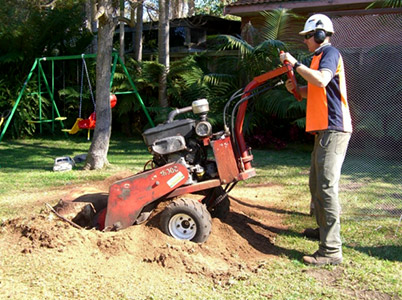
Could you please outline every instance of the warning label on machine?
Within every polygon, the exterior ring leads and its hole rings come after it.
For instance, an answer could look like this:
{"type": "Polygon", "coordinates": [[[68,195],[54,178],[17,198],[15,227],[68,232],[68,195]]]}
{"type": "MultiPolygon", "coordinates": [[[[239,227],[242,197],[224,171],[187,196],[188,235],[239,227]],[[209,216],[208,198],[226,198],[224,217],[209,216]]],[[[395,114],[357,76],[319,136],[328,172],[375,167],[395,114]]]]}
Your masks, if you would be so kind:
{"type": "Polygon", "coordinates": [[[179,171],[179,172],[175,174],[172,178],[167,181],[167,185],[168,184],[170,188],[172,188],[178,184],[181,180],[185,178],[185,177],[182,172],[179,171]]]}

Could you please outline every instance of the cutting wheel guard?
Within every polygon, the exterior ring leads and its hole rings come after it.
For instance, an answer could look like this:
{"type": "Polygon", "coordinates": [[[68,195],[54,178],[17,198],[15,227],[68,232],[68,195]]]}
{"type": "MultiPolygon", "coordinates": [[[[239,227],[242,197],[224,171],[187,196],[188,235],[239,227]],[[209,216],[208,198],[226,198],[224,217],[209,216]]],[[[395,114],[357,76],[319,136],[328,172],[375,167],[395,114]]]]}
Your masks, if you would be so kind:
{"type": "Polygon", "coordinates": [[[172,163],[126,178],[115,183],[110,187],[105,224],[106,230],[117,229],[122,229],[130,226],[134,224],[142,210],[145,206],[162,197],[181,186],[187,181],[189,174],[186,167],[179,163],[172,163]]]}

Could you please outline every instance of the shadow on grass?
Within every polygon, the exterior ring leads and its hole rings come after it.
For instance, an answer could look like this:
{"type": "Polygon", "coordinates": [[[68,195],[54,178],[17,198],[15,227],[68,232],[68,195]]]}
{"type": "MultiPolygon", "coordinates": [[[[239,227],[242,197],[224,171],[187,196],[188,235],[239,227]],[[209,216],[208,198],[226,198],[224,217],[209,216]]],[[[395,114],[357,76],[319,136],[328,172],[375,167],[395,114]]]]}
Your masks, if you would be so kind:
{"type": "MultiPolygon", "coordinates": [[[[296,236],[300,236],[298,233],[271,226],[267,226],[242,214],[233,211],[228,213],[227,217],[221,221],[232,227],[242,238],[246,240],[249,245],[260,252],[268,255],[281,256],[285,256],[292,260],[295,259],[300,261],[304,254],[296,250],[283,248],[275,245],[271,240],[276,234],[296,236]]],[[[159,212],[146,222],[146,226],[152,227],[160,230],[163,232],[159,224],[161,212],[159,212]]],[[[222,238],[226,238],[223,235],[222,238]]]]}
{"type": "Polygon", "coordinates": [[[358,246],[354,247],[348,247],[355,250],[366,254],[372,257],[375,257],[379,259],[393,261],[402,262],[402,246],[390,245],[387,245],[383,246],[361,247],[358,246]]]}
{"type": "Polygon", "coordinates": [[[273,226],[268,226],[245,215],[235,212],[230,212],[228,216],[222,221],[230,226],[241,236],[255,249],[262,253],[277,256],[285,256],[292,260],[300,260],[305,253],[292,249],[289,249],[275,245],[270,238],[276,234],[299,237],[299,234],[290,230],[286,230],[273,226]]]}
{"type": "Polygon", "coordinates": [[[269,207],[258,205],[253,205],[236,198],[230,195],[229,194],[229,198],[244,206],[251,207],[249,208],[254,208],[260,210],[264,210],[282,214],[292,215],[305,216],[309,216],[308,214],[295,211],[288,211],[288,210],[271,207],[269,207]]]}
{"type": "MultiPolygon", "coordinates": [[[[272,241],[272,237],[276,235],[283,235],[291,237],[300,237],[300,233],[288,229],[284,229],[276,226],[268,226],[244,214],[233,211],[231,211],[227,217],[222,221],[230,226],[254,248],[262,253],[279,256],[283,255],[291,259],[301,260],[304,253],[293,249],[289,249],[275,245],[272,241]]],[[[236,198],[229,196],[231,201],[235,201],[240,205],[257,210],[288,215],[308,216],[307,214],[293,211],[251,204],[236,198]]]]}
{"type": "MultiPolygon", "coordinates": [[[[51,138],[47,139],[34,139],[19,141],[21,140],[8,140],[2,143],[0,150],[0,167],[3,172],[24,172],[27,170],[38,170],[51,171],[56,157],[65,156],[73,157],[77,152],[83,154],[87,153],[91,143],[90,141],[82,141],[77,138],[64,139],[51,138]]],[[[111,140],[108,155],[118,160],[126,160],[128,157],[143,156],[149,154],[143,142],[139,140],[111,140]]]]}
{"type": "Polygon", "coordinates": [[[89,143],[88,145],[77,143],[72,140],[64,141],[57,139],[50,139],[46,140],[29,140],[21,141],[17,140],[7,141],[6,148],[0,150],[1,166],[3,170],[10,169],[15,172],[19,169],[22,173],[26,170],[45,170],[47,171],[52,170],[55,158],[63,156],[73,156],[74,152],[80,151],[82,153],[86,153],[85,149],[89,148],[89,143]]]}

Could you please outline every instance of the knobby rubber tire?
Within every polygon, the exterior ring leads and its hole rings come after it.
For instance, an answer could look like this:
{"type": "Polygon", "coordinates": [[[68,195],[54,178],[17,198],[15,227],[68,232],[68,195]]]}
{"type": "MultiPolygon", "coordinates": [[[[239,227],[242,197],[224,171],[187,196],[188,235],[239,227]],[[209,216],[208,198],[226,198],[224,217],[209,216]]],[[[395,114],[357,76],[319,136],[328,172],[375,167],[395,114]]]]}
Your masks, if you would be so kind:
{"type": "MultiPolygon", "coordinates": [[[[162,231],[166,234],[175,238],[180,239],[187,239],[185,238],[181,238],[171,230],[172,222],[177,222],[181,216],[187,216],[191,224],[196,227],[192,227],[189,229],[195,231],[195,235],[188,240],[193,241],[191,242],[201,243],[205,242],[208,238],[211,232],[212,225],[212,221],[211,216],[207,209],[205,205],[193,199],[185,199],[181,198],[173,201],[167,206],[161,214],[160,221],[160,226],[162,231]]],[[[181,226],[177,223],[175,223],[179,226],[181,226]]]]}

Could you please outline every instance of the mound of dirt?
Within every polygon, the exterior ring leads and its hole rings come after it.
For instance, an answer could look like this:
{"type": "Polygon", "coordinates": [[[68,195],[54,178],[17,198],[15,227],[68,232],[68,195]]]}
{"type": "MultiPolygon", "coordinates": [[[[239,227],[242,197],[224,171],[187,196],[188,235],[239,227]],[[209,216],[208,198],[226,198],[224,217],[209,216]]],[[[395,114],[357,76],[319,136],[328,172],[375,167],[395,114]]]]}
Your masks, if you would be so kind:
{"type": "MultiPolygon", "coordinates": [[[[21,252],[29,255],[33,255],[48,251],[57,253],[57,259],[63,259],[63,255],[68,256],[78,251],[82,257],[90,257],[96,254],[97,260],[107,260],[113,257],[124,257],[129,256],[131,261],[137,262],[136,272],[150,273],[150,269],[162,268],[178,275],[202,274],[217,282],[241,272],[257,272],[262,265],[274,255],[278,255],[282,250],[275,246],[275,236],[287,227],[282,224],[281,216],[275,210],[265,206],[264,199],[238,199],[230,197],[231,205],[229,215],[223,220],[213,218],[212,232],[208,239],[205,243],[199,244],[188,241],[177,240],[166,235],[159,229],[159,222],[160,214],[167,202],[160,203],[147,222],[115,232],[102,232],[95,230],[78,229],[59,218],[46,206],[40,214],[31,217],[8,220],[2,224],[0,230],[7,233],[5,241],[16,245],[21,252]]],[[[129,174],[120,174],[95,185],[71,187],[64,191],[64,197],[60,200],[71,201],[79,199],[92,203],[96,199],[106,201],[108,188],[111,183],[129,174]]]]}

